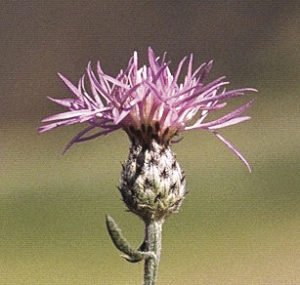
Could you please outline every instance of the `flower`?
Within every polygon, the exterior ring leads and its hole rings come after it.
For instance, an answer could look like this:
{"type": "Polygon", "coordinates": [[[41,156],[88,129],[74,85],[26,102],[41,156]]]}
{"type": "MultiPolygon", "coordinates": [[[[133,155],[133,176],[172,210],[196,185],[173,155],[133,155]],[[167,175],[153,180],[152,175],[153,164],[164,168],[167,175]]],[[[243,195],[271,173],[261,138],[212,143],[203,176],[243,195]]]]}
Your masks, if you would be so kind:
{"type": "Polygon", "coordinates": [[[155,56],[153,50],[148,48],[148,65],[138,67],[138,55],[135,51],[126,69],[121,71],[115,78],[104,73],[99,61],[97,65],[97,72],[93,71],[90,62],[86,69],[86,75],[82,75],[77,87],[61,74],[58,74],[73,94],[73,98],[60,99],[48,98],[52,101],[66,108],[67,111],[42,119],[44,125],[39,128],[40,133],[62,126],[70,125],[87,122],[88,126],[75,136],[67,145],[66,150],[73,144],[89,140],[122,129],[127,133],[133,144],[137,144],[145,146],[149,145],[154,138],[158,144],[168,145],[175,141],[176,136],[188,130],[206,130],[213,134],[229,147],[232,152],[245,163],[251,172],[249,164],[239,151],[229,142],[216,131],[219,129],[230,126],[249,120],[250,117],[242,114],[252,105],[251,101],[228,113],[214,120],[206,120],[209,114],[225,107],[229,99],[242,96],[247,92],[256,90],[252,88],[245,88],[227,91],[224,86],[230,83],[225,81],[225,77],[221,77],[209,83],[205,83],[212,66],[212,61],[203,64],[194,71],[192,67],[193,63],[193,54],[182,59],[173,76],[165,59],[165,55],[161,58],[155,56]],[[188,61],[186,74],[183,81],[179,83],[182,67],[188,61]],[[89,90],[85,85],[87,81],[89,85],[89,90]]]}

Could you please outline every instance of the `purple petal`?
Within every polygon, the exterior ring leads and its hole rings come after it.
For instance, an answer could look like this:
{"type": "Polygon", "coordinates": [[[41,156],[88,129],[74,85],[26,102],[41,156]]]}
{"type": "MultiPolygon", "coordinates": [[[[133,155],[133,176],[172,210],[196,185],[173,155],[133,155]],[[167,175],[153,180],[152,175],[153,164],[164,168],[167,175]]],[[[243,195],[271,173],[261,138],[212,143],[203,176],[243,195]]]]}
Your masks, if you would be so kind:
{"type": "Polygon", "coordinates": [[[94,126],[90,126],[86,128],[80,132],[70,140],[70,141],[65,147],[63,151],[63,154],[65,154],[74,143],[84,135],[96,127],[94,126]]]}
{"type": "Polygon", "coordinates": [[[203,63],[195,70],[190,79],[191,79],[191,80],[195,78],[198,74],[207,64],[205,63],[203,63]]]}
{"type": "Polygon", "coordinates": [[[201,72],[199,72],[198,78],[200,82],[203,82],[207,77],[211,69],[213,64],[213,60],[210,61],[205,65],[203,69],[201,69],[201,72]]]}
{"type": "Polygon", "coordinates": [[[190,57],[188,66],[187,79],[189,80],[191,78],[192,74],[192,70],[193,58],[193,54],[191,54],[190,57]]]}
{"type": "Polygon", "coordinates": [[[234,118],[227,121],[223,123],[218,124],[208,128],[209,130],[213,130],[223,128],[237,124],[248,120],[252,118],[248,116],[242,116],[240,117],[234,118]]]}
{"type": "Polygon", "coordinates": [[[77,119],[72,119],[61,121],[60,121],[53,123],[42,126],[38,128],[38,132],[41,133],[48,131],[61,126],[66,126],[78,123],[78,119],[76,118],[77,119]]]}
{"type": "Polygon", "coordinates": [[[230,120],[237,117],[248,109],[252,104],[254,100],[251,101],[243,105],[235,110],[220,118],[216,120],[206,123],[200,124],[196,123],[192,126],[191,127],[187,127],[186,130],[191,129],[198,129],[196,128],[208,129],[214,126],[219,125],[225,123],[230,120]]]}
{"type": "Polygon", "coordinates": [[[73,85],[74,84],[70,82],[67,78],[62,75],[63,74],[58,73],[59,76],[70,90],[79,98],[83,97],[82,96],[81,92],[73,85]]]}
{"type": "MultiPolygon", "coordinates": [[[[195,92],[190,96],[184,98],[176,102],[176,106],[182,105],[181,104],[192,100],[193,99],[197,98],[197,100],[199,96],[204,97],[220,87],[226,85],[230,83],[228,82],[222,82],[222,80],[226,77],[221,77],[216,80],[208,84],[195,92]]],[[[202,103],[203,99],[197,102],[198,103],[202,103]]],[[[212,101],[211,99],[210,101],[212,101]]]]}
{"type": "Polygon", "coordinates": [[[205,105],[207,106],[201,106],[201,110],[213,111],[222,109],[223,108],[227,106],[227,104],[225,101],[224,103],[216,104],[215,104],[211,106],[205,105]]]}
{"type": "Polygon", "coordinates": [[[88,115],[92,112],[89,110],[73,110],[75,111],[70,111],[57,114],[50,116],[42,120],[42,122],[48,122],[52,121],[61,120],[67,119],[74,118],[85,115],[88,115]]]}
{"type": "Polygon", "coordinates": [[[86,70],[90,81],[92,86],[97,90],[106,101],[111,101],[110,96],[97,79],[91,68],[91,65],[89,64],[86,70]]]}
{"type": "Polygon", "coordinates": [[[237,97],[241,96],[245,94],[245,92],[257,92],[257,90],[252,88],[244,88],[242,89],[232,90],[225,92],[222,94],[212,97],[203,99],[198,102],[202,104],[208,103],[215,100],[222,100],[237,97]]]}
{"type": "Polygon", "coordinates": [[[247,161],[244,157],[236,148],[233,144],[228,141],[222,136],[218,133],[214,131],[212,133],[219,139],[235,154],[246,166],[247,167],[249,172],[251,173],[252,171],[251,167],[247,161]]]}
{"type": "Polygon", "coordinates": [[[76,101],[76,99],[72,98],[56,99],[48,96],[47,98],[51,101],[60,105],[64,107],[71,108],[72,106],[76,101]]]}
{"type": "Polygon", "coordinates": [[[163,73],[168,66],[168,64],[164,64],[164,65],[159,68],[161,69],[158,69],[157,73],[153,75],[153,79],[152,82],[154,83],[160,78],[161,78],[162,73],[163,73]]]}
{"type": "Polygon", "coordinates": [[[127,116],[130,112],[130,110],[125,110],[121,111],[121,112],[118,117],[116,117],[114,122],[117,126],[124,118],[128,117],[127,116]]]}
{"type": "Polygon", "coordinates": [[[171,86],[175,86],[173,85],[176,84],[181,71],[183,65],[187,58],[188,57],[184,57],[180,62],[176,71],[173,81],[171,86]]]}
{"type": "Polygon", "coordinates": [[[120,127],[120,126],[118,127],[114,127],[110,129],[108,129],[102,130],[92,135],[85,137],[84,137],[77,139],[75,143],[83,142],[89,140],[90,140],[103,135],[106,135],[122,127],[120,127]]]}
{"type": "Polygon", "coordinates": [[[127,89],[131,88],[129,86],[124,84],[118,80],[108,75],[104,74],[101,76],[108,81],[109,81],[115,85],[122,88],[127,89]]]}
{"type": "Polygon", "coordinates": [[[155,73],[156,73],[159,67],[156,61],[156,57],[154,52],[152,48],[150,46],[148,49],[148,59],[150,67],[154,72],[155,73]]]}
{"type": "Polygon", "coordinates": [[[157,90],[156,85],[150,82],[147,82],[146,80],[145,84],[149,86],[149,87],[153,92],[153,93],[156,97],[157,99],[158,97],[159,101],[163,101],[165,100],[164,96],[160,94],[159,90],[157,90]]]}

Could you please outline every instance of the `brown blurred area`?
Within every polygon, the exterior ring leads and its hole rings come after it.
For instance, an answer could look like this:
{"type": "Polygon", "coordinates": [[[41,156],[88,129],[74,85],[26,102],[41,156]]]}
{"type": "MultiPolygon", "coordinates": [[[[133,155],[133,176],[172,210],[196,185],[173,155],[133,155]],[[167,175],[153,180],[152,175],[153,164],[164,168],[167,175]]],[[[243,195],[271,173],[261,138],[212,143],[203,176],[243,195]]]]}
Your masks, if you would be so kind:
{"type": "Polygon", "coordinates": [[[236,145],[249,161],[253,168],[252,174],[218,141],[205,132],[186,133],[183,141],[173,147],[186,174],[189,194],[179,214],[167,221],[164,234],[161,266],[158,284],[187,285],[300,285],[300,279],[300,175],[300,1],[231,0],[227,1],[75,1],[43,0],[15,1],[1,0],[0,5],[0,245],[0,285],[86,284],[123,285],[141,284],[142,265],[134,266],[122,260],[111,243],[104,225],[104,215],[108,213],[117,220],[129,241],[139,246],[143,235],[142,223],[133,215],[125,212],[117,189],[120,171],[120,162],[127,157],[128,141],[123,132],[74,146],[65,156],[60,156],[63,148],[82,126],[64,127],[39,136],[36,131],[41,119],[62,109],[49,101],[46,96],[58,98],[69,97],[70,93],[58,77],[58,71],[75,83],[84,72],[89,61],[95,64],[99,59],[106,74],[116,75],[127,63],[134,50],[138,50],[141,63],[146,63],[148,45],[159,55],[166,51],[171,62],[170,68],[174,70],[181,59],[190,53],[194,54],[195,67],[213,58],[214,66],[210,79],[225,75],[231,83],[230,88],[253,87],[260,91],[232,105],[255,97],[255,103],[248,113],[253,117],[249,122],[222,130],[222,134],[236,145]]]}
{"type": "MultiPolygon", "coordinates": [[[[55,108],[46,100],[46,96],[63,97],[67,94],[56,74],[60,72],[76,82],[89,61],[101,60],[105,70],[114,76],[126,63],[134,50],[138,50],[141,57],[145,63],[147,47],[152,46],[158,55],[167,51],[172,62],[172,69],[185,54],[194,53],[196,65],[213,58],[215,62],[214,75],[226,75],[235,86],[253,86],[260,90],[260,96],[265,96],[264,89],[276,89],[282,98],[287,90],[297,90],[300,71],[299,33],[300,25],[299,21],[300,8],[299,1],[123,1],[0,1],[0,46],[1,62],[0,73],[1,95],[1,123],[10,122],[36,122],[55,108]]],[[[267,99],[273,100],[273,96],[267,99]]]]}

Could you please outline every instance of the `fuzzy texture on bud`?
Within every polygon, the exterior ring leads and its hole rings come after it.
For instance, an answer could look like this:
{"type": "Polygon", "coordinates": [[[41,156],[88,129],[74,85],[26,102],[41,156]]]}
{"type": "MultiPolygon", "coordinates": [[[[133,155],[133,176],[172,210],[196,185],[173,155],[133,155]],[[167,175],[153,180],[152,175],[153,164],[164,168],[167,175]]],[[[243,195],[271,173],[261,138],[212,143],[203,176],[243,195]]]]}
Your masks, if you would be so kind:
{"type": "Polygon", "coordinates": [[[129,209],[140,217],[145,221],[156,220],[162,220],[171,214],[178,212],[186,193],[185,180],[185,176],[178,163],[174,154],[168,144],[160,144],[154,138],[149,144],[145,145],[133,143],[131,146],[128,158],[123,165],[123,169],[121,177],[121,181],[119,189],[125,203],[129,209]]]}

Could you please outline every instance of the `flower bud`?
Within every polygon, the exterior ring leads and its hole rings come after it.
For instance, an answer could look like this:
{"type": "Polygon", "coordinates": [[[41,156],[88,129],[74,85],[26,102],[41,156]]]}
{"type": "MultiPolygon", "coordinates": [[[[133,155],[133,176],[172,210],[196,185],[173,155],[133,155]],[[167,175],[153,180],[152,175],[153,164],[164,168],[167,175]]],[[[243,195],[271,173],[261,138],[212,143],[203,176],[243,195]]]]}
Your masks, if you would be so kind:
{"type": "Polygon", "coordinates": [[[172,213],[178,212],[186,193],[185,180],[185,176],[178,163],[174,154],[168,145],[162,144],[153,139],[148,145],[132,144],[128,158],[123,165],[119,190],[128,209],[136,214],[146,221],[153,220],[159,220],[164,219],[172,213]]]}

